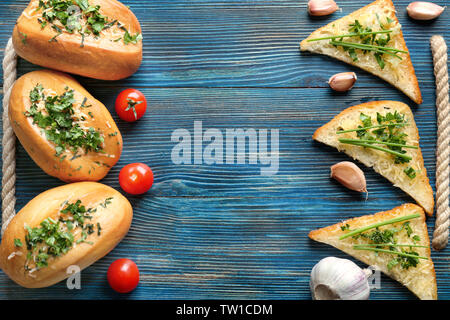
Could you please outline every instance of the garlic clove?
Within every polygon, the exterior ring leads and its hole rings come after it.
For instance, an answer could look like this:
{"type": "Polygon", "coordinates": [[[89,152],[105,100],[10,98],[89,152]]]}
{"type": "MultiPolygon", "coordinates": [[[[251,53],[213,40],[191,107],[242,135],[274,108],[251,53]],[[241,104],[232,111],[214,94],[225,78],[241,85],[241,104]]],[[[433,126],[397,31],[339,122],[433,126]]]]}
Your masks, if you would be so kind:
{"type": "Polygon", "coordinates": [[[431,20],[437,18],[443,12],[445,8],[430,2],[415,1],[409,4],[406,9],[409,16],[414,19],[419,20],[431,20]]]}
{"type": "Polygon", "coordinates": [[[353,72],[342,72],[344,73],[339,73],[334,75],[330,77],[328,83],[333,90],[340,92],[344,92],[350,90],[356,82],[357,78],[356,74],[353,72]]]}
{"type": "Polygon", "coordinates": [[[328,257],[319,261],[313,268],[311,272],[310,285],[311,293],[314,300],[367,300],[370,295],[370,288],[368,280],[368,274],[354,263],[350,260],[333,257],[328,257]]]}
{"type": "Polygon", "coordinates": [[[308,11],[310,15],[315,16],[323,16],[331,14],[335,12],[339,8],[335,2],[336,1],[330,0],[310,0],[308,3],[308,11]]]}
{"type": "Polygon", "coordinates": [[[343,161],[331,166],[331,177],[335,179],[343,185],[349,189],[360,192],[367,192],[366,185],[366,180],[363,172],[358,166],[351,162],[347,161],[343,161]]]}

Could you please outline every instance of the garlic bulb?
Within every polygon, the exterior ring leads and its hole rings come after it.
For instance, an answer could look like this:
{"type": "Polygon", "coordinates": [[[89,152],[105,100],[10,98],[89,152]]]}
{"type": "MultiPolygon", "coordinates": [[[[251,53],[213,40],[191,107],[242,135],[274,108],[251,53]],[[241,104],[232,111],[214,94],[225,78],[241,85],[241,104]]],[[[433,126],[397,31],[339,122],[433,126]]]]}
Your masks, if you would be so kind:
{"type": "Polygon", "coordinates": [[[313,268],[311,272],[310,284],[313,300],[368,300],[370,293],[370,287],[367,279],[368,275],[363,269],[359,268],[356,264],[349,260],[333,257],[328,257],[319,261],[313,268]]]}

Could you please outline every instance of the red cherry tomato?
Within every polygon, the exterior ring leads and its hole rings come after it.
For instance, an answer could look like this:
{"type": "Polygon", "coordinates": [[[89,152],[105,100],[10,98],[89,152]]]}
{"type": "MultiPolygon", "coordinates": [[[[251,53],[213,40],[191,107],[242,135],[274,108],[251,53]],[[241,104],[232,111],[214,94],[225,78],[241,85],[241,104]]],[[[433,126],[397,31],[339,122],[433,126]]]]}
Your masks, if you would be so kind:
{"type": "Polygon", "coordinates": [[[121,92],[116,99],[115,106],[116,111],[120,118],[125,121],[132,122],[137,120],[141,118],[144,114],[147,108],[147,102],[145,97],[141,91],[134,89],[126,89],[121,92]]]}
{"type": "Polygon", "coordinates": [[[142,163],[133,163],[129,164],[122,168],[119,174],[119,183],[122,189],[126,192],[133,195],[142,194],[148,191],[152,186],[154,179],[153,173],[151,169],[146,165],[142,163]]]}
{"type": "Polygon", "coordinates": [[[139,271],[137,265],[133,261],[128,259],[123,258],[117,260],[112,263],[108,269],[107,273],[107,277],[109,284],[114,291],[121,293],[126,293],[130,292],[136,288],[139,282],[139,271]]]}

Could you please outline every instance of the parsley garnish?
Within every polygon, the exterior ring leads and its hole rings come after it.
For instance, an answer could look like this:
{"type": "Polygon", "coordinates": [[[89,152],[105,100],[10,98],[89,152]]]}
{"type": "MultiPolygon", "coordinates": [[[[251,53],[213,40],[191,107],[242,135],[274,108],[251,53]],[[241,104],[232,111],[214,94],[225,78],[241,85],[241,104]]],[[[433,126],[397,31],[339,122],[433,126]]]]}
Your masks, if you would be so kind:
{"type": "MultiPolygon", "coordinates": [[[[82,38],[80,47],[84,47],[85,37],[89,35],[99,36],[101,31],[110,28],[119,23],[117,20],[110,21],[108,17],[100,13],[100,5],[90,5],[88,0],[40,0],[38,8],[40,11],[42,8],[42,18],[37,18],[42,30],[49,22],[55,30],[59,33],[48,41],[53,42],[57,42],[56,37],[60,35],[63,31],[72,34],[76,32],[80,34],[82,38]],[[57,22],[64,27],[62,29],[56,25],[57,22]],[[82,19],[85,23],[81,23],[82,19]]],[[[125,33],[123,39],[125,45],[131,43],[135,44],[142,39],[142,35],[138,33],[131,35],[125,27],[121,26],[125,33]]]]}
{"type": "Polygon", "coordinates": [[[358,56],[356,50],[365,54],[369,52],[373,52],[375,58],[381,69],[384,69],[385,63],[383,56],[386,54],[402,60],[402,57],[397,54],[402,53],[409,53],[406,51],[387,46],[391,39],[390,33],[394,31],[388,29],[387,25],[391,24],[393,20],[386,16],[386,24],[381,23],[380,19],[377,14],[378,21],[382,30],[378,31],[373,31],[370,27],[365,27],[356,19],[349,27],[349,33],[333,36],[310,39],[308,41],[330,40],[330,44],[336,47],[340,47],[349,54],[353,61],[358,61],[358,56]],[[344,41],[344,38],[358,39],[358,42],[350,42],[344,41]]]}
{"type": "Polygon", "coordinates": [[[125,33],[123,39],[123,40],[126,45],[130,43],[136,44],[138,41],[142,40],[142,35],[139,33],[134,34],[136,35],[132,35],[127,31],[129,30],[124,29],[125,33]]]}
{"type": "MultiPolygon", "coordinates": [[[[33,268],[39,269],[48,266],[48,259],[51,257],[58,257],[68,252],[73,246],[74,242],[78,244],[84,242],[91,244],[94,243],[86,241],[87,237],[95,232],[93,224],[86,224],[86,220],[94,218],[90,214],[97,209],[87,209],[82,205],[80,199],[75,202],[71,203],[65,202],[62,204],[63,208],[60,212],[60,216],[58,220],[48,218],[42,221],[38,227],[31,228],[26,225],[26,230],[25,241],[28,252],[25,264],[25,270],[29,271],[33,268]],[[79,239],[75,240],[73,231],[79,227],[82,231],[79,239]]],[[[14,242],[17,247],[21,247],[22,243],[20,239],[15,239],[14,242]]],[[[101,228],[100,223],[97,223],[97,234],[99,237],[101,228]]]]}
{"type": "MultiPolygon", "coordinates": [[[[417,245],[415,241],[420,241],[420,237],[415,235],[411,238],[413,231],[410,225],[410,220],[420,217],[420,214],[415,214],[411,215],[391,219],[361,228],[349,232],[340,237],[339,240],[342,240],[351,237],[355,239],[362,238],[367,239],[370,243],[360,244],[355,244],[352,249],[359,250],[363,250],[391,254],[397,256],[387,263],[388,270],[399,264],[400,264],[403,269],[407,269],[410,267],[416,267],[419,262],[419,259],[428,259],[427,257],[423,257],[411,249],[414,248],[427,248],[427,246],[421,245],[417,245]],[[406,232],[407,236],[413,240],[414,244],[398,244],[395,236],[401,232],[406,232]],[[403,222],[400,228],[390,228],[382,230],[378,229],[382,226],[398,223],[403,222]]],[[[350,228],[340,228],[344,231],[350,228]]]]}
{"type": "Polygon", "coordinates": [[[411,167],[407,167],[404,171],[404,172],[409,178],[414,179],[416,176],[416,171],[411,167]]]}
{"type": "Polygon", "coordinates": [[[21,240],[16,238],[15,240],[14,238],[14,245],[17,247],[22,247],[23,245],[21,240]]]}
{"type": "MultiPolygon", "coordinates": [[[[393,113],[389,112],[384,115],[377,113],[377,124],[374,125],[370,116],[360,113],[360,119],[362,123],[362,127],[360,124],[356,129],[344,130],[340,130],[335,133],[339,134],[356,132],[357,139],[347,139],[343,138],[337,140],[344,144],[349,144],[366,148],[370,148],[392,154],[394,157],[394,161],[396,164],[401,163],[407,163],[413,158],[407,154],[406,148],[415,149],[419,148],[416,146],[406,144],[406,139],[408,135],[401,130],[407,125],[404,115],[396,111],[393,113]],[[384,145],[384,147],[378,146],[380,145],[384,145]]],[[[407,176],[412,179],[416,176],[415,170],[411,167],[407,167],[404,171],[407,176]]]]}
{"type": "Polygon", "coordinates": [[[375,229],[382,226],[397,223],[421,217],[420,216],[420,214],[411,214],[413,215],[409,215],[395,218],[384,221],[364,227],[354,230],[340,237],[339,240],[342,240],[349,237],[359,234],[368,230],[375,229]]]}
{"type": "Polygon", "coordinates": [[[44,130],[47,139],[55,144],[56,156],[60,156],[65,150],[71,150],[76,155],[78,148],[83,148],[86,152],[91,151],[98,152],[102,150],[102,145],[104,141],[103,135],[98,131],[93,128],[84,129],[77,123],[78,119],[74,115],[73,103],[75,103],[74,92],[66,87],[66,91],[62,95],[48,96],[44,95],[42,85],[38,85],[30,91],[30,95],[31,106],[25,115],[32,118],[34,123],[44,130]],[[43,100],[45,104],[45,114],[38,110],[38,103],[43,100]]]}
{"type": "Polygon", "coordinates": [[[25,238],[25,242],[27,246],[28,254],[25,266],[26,270],[30,270],[29,266],[30,262],[34,262],[36,268],[39,269],[48,265],[48,261],[49,256],[59,256],[68,252],[72,246],[74,239],[72,233],[62,229],[60,221],[56,221],[51,218],[48,218],[41,222],[40,226],[34,228],[26,227],[27,231],[25,238]]]}
{"type": "Polygon", "coordinates": [[[102,206],[104,208],[108,207],[106,206],[110,204],[111,204],[111,199],[112,201],[113,197],[110,197],[106,198],[104,202],[99,205],[102,206]]]}
{"type": "Polygon", "coordinates": [[[21,41],[25,46],[27,43],[27,34],[26,34],[22,32],[19,33],[23,36],[22,37],[21,41]]]}

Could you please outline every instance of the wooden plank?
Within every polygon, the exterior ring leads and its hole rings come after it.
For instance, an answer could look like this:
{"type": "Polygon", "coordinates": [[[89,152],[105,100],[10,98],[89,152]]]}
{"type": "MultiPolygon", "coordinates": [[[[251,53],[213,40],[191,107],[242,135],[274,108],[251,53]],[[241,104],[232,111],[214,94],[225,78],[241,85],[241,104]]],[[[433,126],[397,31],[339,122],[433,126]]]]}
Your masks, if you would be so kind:
{"type": "MultiPolygon", "coordinates": [[[[136,212],[131,231],[119,248],[84,272],[82,293],[74,293],[64,288],[64,283],[31,293],[12,284],[4,275],[0,275],[0,296],[17,297],[34,297],[41,292],[48,298],[111,298],[111,292],[104,289],[104,279],[96,277],[105,273],[107,266],[115,258],[127,256],[137,260],[143,272],[143,282],[132,298],[243,298],[266,298],[309,299],[308,274],[311,268],[319,259],[329,255],[349,258],[334,249],[309,241],[306,236],[310,230],[354,216],[358,216],[393,207],[412,200],[370,169],[363,168],[367,177],[370,198],[348,191],[329,178],[329,166],[348,157],[311,141],[311,135],[314,130],[344,108],[332,101],[336,98],[327,94],[328,89],[229,89],[173,88],[164,89],[144,88],[143,92],[151,102],[147,115],[134,125],[116,119],[124,138],[124,153],[119,163],[103,181],[119,189],[117,178],[119,169],[128,162],[143,161],[150,165],[155,173],[155,185],[146,196],[129,197],[136,212]],[[191,131],[195,120],[202,120],[205,128],[217,128],[223,131],[227,128],[278,128],[280,132],[280,172],[274,177],[260,177],[258,167],[250,165],[224,165],[220,166],[194,165],[179,166],[172,163],[170,157],[172,146],[170,136],[174,129],[185,128],[191,131]],[[324,98],[313,109],[310,103],[316,95],[324,98]]],[[[22,147],[18,147],[18,209],[36,194],[62,183],[45,175],[28,157],[22,147]]],[[[432,107],[419,107],[415,113],[422,139],[425,162],[432,182],[434,181],[434,112],[432,107]]],[[[382,277],[382,290],[373,292],[372,299],[412,298],[411,294],[389,279],[382,277]]],[[[436,263],[441,298],[448,298],[446,275],[449,256],[448,250],[442,253],[432,253],[436,263]]],[[[122,88],[92,88],[92,92],[111,109],[115,93],[122,88]]],[[[356,90],[341,98],[346,106],[365,101],[370,90],[356,90]]],[[[399,93],[394,92],[384,98],[395,99],[399,93]]],[[[430,234],[434,221],[432,217],[429,222],[430,234]]]]}
{"type": "MultiPolygon", "coordinates": [[[[112,85],[166,87],[238,87],[326,87],[328,78],[335,73],[348,70],[357,71],[359,78],[357,86],[381,88],[374,93],[381,94],[386,86],[385,82],[362,71],[326,57],[307,53],[299,53],[299,42],[315,29],[360,7],[370,1],[347,1],[341,5],[344,11],[335,13],[330,19],[311,19],[305,11],[306,1],[251,1],[242,3],[238,1],[213,1],[209,3],[202,1],[184,1],[178,2],[168,1],[127,1],[141,21],[144,35],[144,61],[138,73],[128,79],[111,83],[112,85]],[[327,67],[324,72],[324,63],[327,67]]],[[[421,86],[433,87],[429,39],[432,34],[442,34],[447,38],[447,26],[450,19],[448,10],[435,22],[426,24],[414,22],[407,17],[405,8],[409,1],[396,1],[399,18],[404,27],[404,33],[421,86]]],[[[10,35],[14,22],[28,1],[15,1],[13,6],[6,1],[0,4],[1,18],[6,27],[0,29],[0,47],[3,47],[10,35]]],[[[21,61],[19,70],[22,74],[33,69],[33,65],[21,61]]],[[[103,86],[103,82],[89,81],[92,86],[103,86]]]]}
{"type": "MultiPolygon", "coordinates": [[[[117,179],[120,168],[127,163],[140,161],[149,164],[155,173],[155,184],[147,195],[129,197],[134,207],[134,220],[129,234],[115,250],[82,273],[82,291],[69,291],[63,282],[50,288],[33,290],[21,288],[0,272],[0,299],[95,299],[124,298],[109,291],[105,276],[107,268],[115,258],[128,257],[137,261],[141,271],[141,285],[127,298],[138,299],[189,299],[234,298],[309,299],[309,271],[318,260],[329,255],[348,258],[344,253],[307,239],[308,231],[348,218],[388,209],[413,200],[370,169],[364,168],[370,193],[368,198],[347,190],[329,178],[329,166],[348,157],[310,140],[313,131],[346,107],[371,100],[391,99],[410,103],[419,128],[426,167],[434,189],[436,124],[435,117],[433,79],[428,40],[433,33],[445,34],[450,18],[448,11],[433,23],[417,23],[406,17],[405,8],[409,1],[395,1],[424,97],[424,103],[417,107],[396,89],[368,74],[322,56],[299,53],[298,43],[312,31],[332,19],[311,19],[305,12],[306,1],[264,0],[241,1],[199,0],[167,0],[149,1],[129,0],[124,2],[130,5],[140,20],[144,31],[144,62],[138,73],[126,80],[110,82],[79,78],[89,91],[109,108],[124,137],[124,152],[118,164],[102,182],[120,190],[117,179]],[[194,121],[202,121],[204,130],[214,127],[224,133],[227,128],[279,129],[280,135],[279,172],[273,176],[261,176],[259,165],[174,165],[171,159],[173,130],[184,128],[193,133],[194,121]],[[138,123],[130,124],[118,120],[113,109],[115,96],[125,87],[136,87],[142,90],[150,103],[147,113],[138,123]],[[331,74],[349,69],[358,72],[358,84],[347,94],[332,93],[325,83],[331,74]]],[[[42,173],[19,144],[17,151],[17,210],[38,193],[63,183],[42,173]]],[[[29,1],[0,1],[0,47],[4,47],[17,17],[29,1]]],[[[442,252],[431,252],[436,265],[440,299],[450,299],[450,282],[448,277],[450,253],[448,248],[442,252]]],[[[381,290],[372,291],[371,299],[414,299],[413,295],[393,281],[383,276],[381,290]]],[[[370,2],[346,1],[331,18],[338,18],[370,2]]],[[[38,68],[23,60],[19,60],[19,75],[38,68]]],[[[434,218],[429,218],[428,224],[430,235],[434,224],[434,218]]],[[[449,1],[436,1],[444,5],[449,1]]]]}
{"type": "MultiPolygon", "coordinates": [[[[341,96],[339,105],[334,101],[336,97],[328,94],[328,89],[228,89],[174,88],[164,89],[145,88],[141,91],[149,98],[149,108],[146,115],[137,123],[127,123],[118,119],[113,109],[115,95],[123,88],[92,88],[91,92],[109,108],[124,137],[124,151],[118,164],[103,181],[118,188],[117,175],[122,165],[131,161],[148,163],[154,170],[156,181],[150,195],[163,196],[257,196],[304,196],[306,191],[309,197],[343,197],[342,189],[339,185],[329,182],[329,166],[348,157],[332,149],[312,141],[311,137],[314,131],[346,107],[367,101],[370,90],[353,90],[346,96],[341,96]],[[226,129],[279,129],[279,171],[274,177],[260,176],[261,165],[247,165],[232,165],[176,165],[171,161],[171,152],[176,143],[171,141],[171,134],[178,129],[187,129],[194,136],[194,121],[202,121],[203,132],[210,128],[220,129],[225,139],[226,129]],[[310,103],[318,96],[323,98],[313,108],[310,103]]],[[[432,107],[422,106],[414,110],[419,129],[425,162],[432,183],[434,185],[435,113],[432,107]]],[[[18,152],[18,184],[21,190],[30,190],[30,195],[60,183],[55,179],[49,179],[30,159],[20,145],[18,152]],[[38,180],[50,181],[41,186],[32,182],[38,180]]],[[[396,198],[404,193],[399,190],[393,189],[389,183],[371,170],[367,170],[371,198],[396,198]]],[[[401,99],[401,95],[394,90],[384,98],[394,100],[401,99]]],[[[350,199],[356,195],[352,193],[343,193],[350,199]]],[[[433,94],[427,90],[428,97],[433,94]]]]}
{"type": "MultiPolygon", "coordinates": [[[[305,236],[312,226],[322,226],[348,217],[368,213],[351,203],[331,201],[320,199],[309,201],[302,199],[295,201],[279,198],[214,198],[196,199],[146,197],[133,200],[135,215],[130,233],[116,249],[82,273],[82,291],[68,291],[64,282],[46,289],[27,290],[14,284],[2,274],[0,278],[0,295],[5,298],[56,298],[101,299],[122,297],[107,289],[104,276],[109,265],[114,259],[127,256],[136,261],[140,268],[142,275],[140,286],[128,297],[134,299],[153,299],[178,298],[201,299],[211,298],[310,299],[309,288],[309,273],[312,266],[320,259],[330,255],[345,258],[349,257],[337,250],[311,241],[305,236]]],[[[381,280],[381,289],[372,291],[371,299],[410,299],[414,296],[396,282],[383,276],[381,280]]],[[[444,291],[449,289],[445,281],[448,268],[448,255],[432,253],[439,279],[441,299],[448,297],[444,291]]],[[[384,202],[370,205],[373,211],[386,209],[384,202]]]]}

